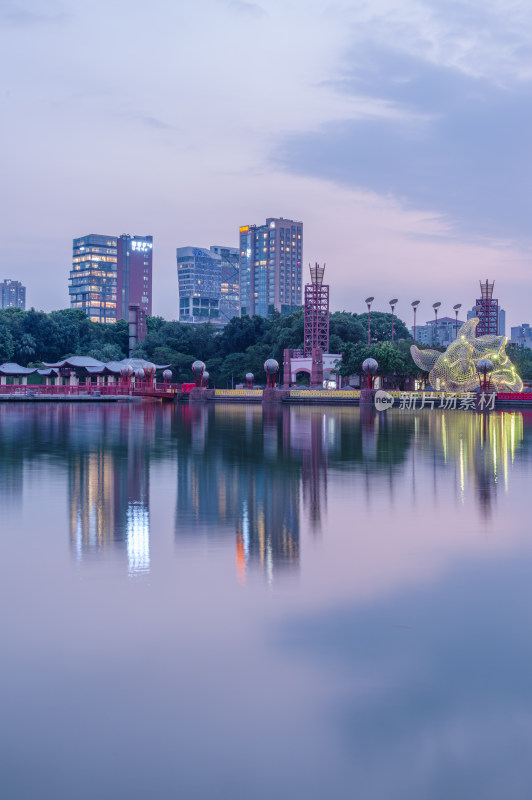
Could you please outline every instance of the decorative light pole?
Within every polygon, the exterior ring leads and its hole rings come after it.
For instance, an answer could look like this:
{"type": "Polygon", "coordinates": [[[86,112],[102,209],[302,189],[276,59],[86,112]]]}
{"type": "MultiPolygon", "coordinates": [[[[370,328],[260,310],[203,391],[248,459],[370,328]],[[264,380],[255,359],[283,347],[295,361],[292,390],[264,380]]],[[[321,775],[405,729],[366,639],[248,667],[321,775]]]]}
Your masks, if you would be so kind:
{"type": "Polygon", "coordinates": [[[488,358],[481,358],[476,365],[481,390],[485,392],[490,390],[491,383],[491,375],[494,369],[494,363],[488,358]]]}
{"type": "Polygon", "coordinates": [[[194,375],[196,386],[198,388],[203,388],[203,374],[206,368],[205,363],[200,360],[196,360],[192,365],[192,371],[194,375]]]}
{"type": "Polygon", "coordinates": [[[412,308],[413,306],[414,316],[414,342],[416,342],[416,318],[417,306],[421,303],[419,302],[421,301],[417,300],[411,303],[412,308]]]}
{"type": "Polygon", "coordinates": [[[266,373],[267,381],[267,388],[275,388],[276,377],[279,369],[279,363],[274,359],[267,359],[264,364],[264,368],[266,373]]]}
{"type": "Polygon", "coordinates": [[[364,301],[367,305],[368,309],[368,345],[369,347],[371,342],[370,335],[370,313],[371,305],[375,298],[373,297],[369,297],[364,301]]]}
{"type": "Polygon", "coordinates": [[[391,300],[390,299],[389,303],[391,307],[392,317],[391,333],[391,337],[392,343],[394,340],[394,310],[396,303],[397,305],[398,299],[396,298],[391,300]]]}
{"type": "Polygon", "coordinates": [[[378,367],[378,362],[372,358],[368,358],[363,362],[362,367],[365,379],[365,383],[366,389],[373,389],[375,381],[376,374],[378,367]]]}
{"type": "Polygon", "coordinates": [[[249,372],[245,375],[247,387],[248,389],[252,389],[253,388],[254,374],[250,372],[249,372]]]}
{"type": "Polygon", "coordinates": [[[458,303],[453,306],[453,310],[455,311],[455,338],[457,338],[458,334],[458,314],[462,304],[458,303]]]}
{"type": "Polygon", "coordinates": [[[435,314],[435,329],[434,346],[436,347],[438,346],[437,331],[437,323],[438,319],[437,317],[438,313],[438,309],[441,305],[441,302],[435,302],[437,303],[433,303],[433,306],[435,314]]]}

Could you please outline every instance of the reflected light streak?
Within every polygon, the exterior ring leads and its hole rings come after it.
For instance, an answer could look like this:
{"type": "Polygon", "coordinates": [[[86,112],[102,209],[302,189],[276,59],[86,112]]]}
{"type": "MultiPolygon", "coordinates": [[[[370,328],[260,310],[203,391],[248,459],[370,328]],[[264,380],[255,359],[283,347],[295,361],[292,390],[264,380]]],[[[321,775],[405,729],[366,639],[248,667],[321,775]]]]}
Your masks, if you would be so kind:
{"type": "Polygon", "coordinates": [[[150,569],[150,546],[149,513],[148,509],[144,505],[133,503],[129,503],[127,510],[127,526],[126,530],[127,540],[128,571],[130,576],[149,573],[150,569]]]}

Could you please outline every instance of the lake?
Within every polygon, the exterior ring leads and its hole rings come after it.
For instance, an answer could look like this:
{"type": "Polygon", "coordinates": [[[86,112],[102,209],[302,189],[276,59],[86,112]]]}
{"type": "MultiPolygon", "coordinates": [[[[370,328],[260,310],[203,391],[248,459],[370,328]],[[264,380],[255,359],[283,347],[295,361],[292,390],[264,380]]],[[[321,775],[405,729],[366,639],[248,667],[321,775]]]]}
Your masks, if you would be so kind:
{"type": "Polygon", "coordinates": [[[344,800],[529,800],[532,780],[532,525],[532,412],[411,411],[299,406],[262,409],[261,405],[172,406],[133,404],[0,403],[0,587],[1,617],[0,784],[5,800],[209,799],[236,800],[344,800]]]}

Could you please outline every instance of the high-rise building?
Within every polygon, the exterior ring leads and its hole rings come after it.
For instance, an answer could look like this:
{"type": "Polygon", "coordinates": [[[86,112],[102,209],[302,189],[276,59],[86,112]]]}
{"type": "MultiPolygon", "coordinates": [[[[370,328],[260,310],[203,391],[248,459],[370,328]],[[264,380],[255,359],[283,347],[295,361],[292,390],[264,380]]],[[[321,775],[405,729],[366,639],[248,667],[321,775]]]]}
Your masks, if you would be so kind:
{"type": "Polygon", "coordinates": [[[102,323],[112,323],[116,321],[117,252],[117,238],[113,236],[90,234],[73,240],[73,254],[69,291],[71,308],[79,308],[84,310],[92,321],[102,323]]]}
{"type": "Polygon", "coordinates": [[[276,310],[283,314],[288,314],[302,306],[302,279],[303,223],[282,218],[268,218],[263,226],[248,225],[240,227],[240,302],[242,314],[269,316],[276,310]]]}
{"type": "Polygon", "coordinates": [[[511,344],[520,344],[532,350],[532,325],[525,323],[511,328],[511,344]]]}
{"type": "Polygon", "coordinates": [[[129,320],[129,305],[138,305],[146,315],[152,315],[152,260],[153,240],[152,236],[132,236],[128,234],[123,234],[118,238],[117,249],[117,301],[116,318],[129,320]]]}
{"type": "Polygon", "coordinates": [[[219,325],[220,319],[221,278],[222,274],[221,266],[222,258],[218,253],[201,248],[188,247],[181,247],[176,249],[179,296],[179,322],[198,323],[212,322],[219,325]]]}
{"type": "Polygon", "coordinates": [[[19,281],[8,279],[6,279],[0,283],[0,300],[2,309],[13,308],[17,308],[25,310],[26,304],[26,287],[22,285],[19,281]]]}
{"type": "MultiPolygon", "coordinates": [[[[455,341],[457,332],[464,323],[463,321],[455,318],[447,317],[439,317],[437,323],[437,327],[434,319],[428,321],[423,325],[416,326],[416,342],[425,345],[435,346],[437,336],[437,346],[441,347],[445,347],[455,341]]],[[[410,332],[413,337],[414,330],[412,327],[410,332]]]]}
{"type": "Polygon", "coordinates": [[[210,251],[218,254],[221,258],[221,289],[220,304],[219,308],[220,312],[220,322],[224,324],[236,316],[240,316],[240,290],[239,249],[235,248],[219,246],[211,246],[210,251]]]}

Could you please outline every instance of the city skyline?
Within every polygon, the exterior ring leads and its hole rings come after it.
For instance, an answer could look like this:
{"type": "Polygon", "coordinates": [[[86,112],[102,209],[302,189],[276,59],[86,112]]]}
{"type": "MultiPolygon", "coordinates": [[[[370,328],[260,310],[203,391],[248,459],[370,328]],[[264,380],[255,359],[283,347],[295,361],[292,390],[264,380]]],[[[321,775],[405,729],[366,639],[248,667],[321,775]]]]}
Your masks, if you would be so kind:
{"type": "Polygon", "coordinates": [[[11,123],[2,130],[4,151],[12,154],[4,169],[3,268],[31,289],[27,303],[46,310],[68,307],[65,277],[70,265],[70,243],[77,230],[150,230],[157,245],[153,313],[176,318],[175,248],[192,242],[207,247],[212,240],[238,247],[238,226],[274,215],[305,220],[305,262],[327,263],[331,281],[331,310],[364,311],[363,298],[371,294],[382,311],[391,297],[399,296],[398,314],[410,325],[408,304],[420,295],[427,307],[437,300],[450,309],[457,301],[466,305],[479,278],[495,279],[509,327],[528,321],[527,289],[532,247],[527,172],[530,66],[527,48],[532,16],[525,2],[514,2],[511,15],[500,0],[485,7],[476,2],[458,3],[448,20],[432,2],[405,2],[400,9],[380,0],[368,7],[295,2],[288,7],[274,0],[263,6],[250,2],[205,0],[199,7],[177,7],[161,0],[156,15],[139,2],[109,7],[98,0],[87,9],[69,0],[48,0],[35,13],[13,0],[0,12],[5,89],[4,108],[11,123]],[[113,31],[118,23],[130,43],[143,31],[146,58],[139,60],[132,46],[116,56],[113,31]],[[225,43],[229,35],[242,44],[238,53],[228,52],[225,43]],[[201,63],[193,56],[198,36],[206,54],[201,63]],[[178,51],[175,47],[175,30],[184,33],[178,51]],[[249,114],[249,98],[260,98],[249,114]]]}

